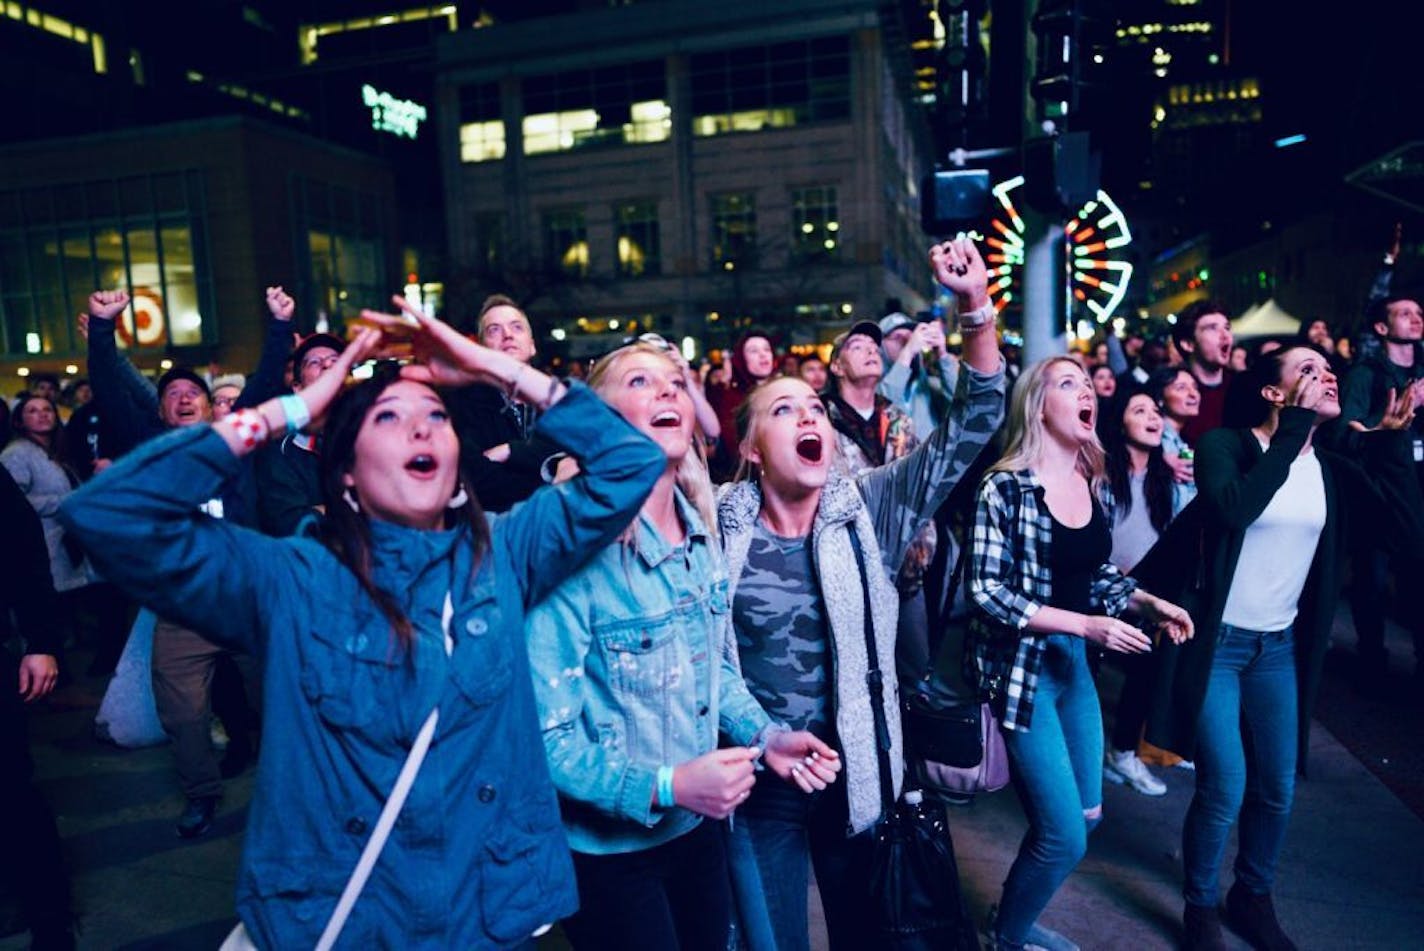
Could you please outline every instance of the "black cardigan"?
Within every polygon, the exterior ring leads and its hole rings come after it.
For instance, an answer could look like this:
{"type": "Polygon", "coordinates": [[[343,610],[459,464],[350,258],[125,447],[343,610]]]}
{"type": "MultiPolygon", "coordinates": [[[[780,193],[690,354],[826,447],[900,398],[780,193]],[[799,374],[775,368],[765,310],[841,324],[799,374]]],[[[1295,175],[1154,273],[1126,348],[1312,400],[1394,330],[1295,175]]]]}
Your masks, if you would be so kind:
{"type": "MultiPolygon", "coordinates": [[[[1146,741],[1189,759],[1195,754],[1197,720],[1204,700],[1223,611],[1248,527],[1256,520],[1286,480],[1290,466],[1304,446],[1314,421],[1313,411],[1292,407],[1283,409],[1269,447],[1264,453],[1251,429],[1218,429],[1205,434],[1196,449],[1197,498],[1182,512],[1133,571],[1144,588],[1191,611],[1196,634],[1182,646],[1164,640],[1156,649],[1156,679],[1146,733],[1146,741]]],[[[1355,441],[1362,453],[1360,461],[1315,446],[1322,468],[1327,509],[1326,519],[1301,598],[1294,627],[1299,709],[1299,764],[1305,768],[1310,720],[1336,611],[1349,529],[1376,530],[1381,542],[1397,550],[1424,554],[1424,502],[1413,469],[1409,437],[1401,432],[1376,432],[1355,441]]]]}

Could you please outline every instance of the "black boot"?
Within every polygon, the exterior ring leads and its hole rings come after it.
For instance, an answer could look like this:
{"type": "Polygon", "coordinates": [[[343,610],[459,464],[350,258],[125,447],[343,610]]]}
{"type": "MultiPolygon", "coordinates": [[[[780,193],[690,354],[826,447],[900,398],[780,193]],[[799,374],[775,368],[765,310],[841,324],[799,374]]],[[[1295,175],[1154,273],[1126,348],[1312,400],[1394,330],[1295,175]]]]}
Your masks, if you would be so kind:
{"type": "Polygon", "coordinates": [[[1183,947],[1188,951],[1226,951],[1218,908],[1214,906],[1204,906],[1187,903],[1184,908],[1183,918],[1185,935],[1183,947]]]}
{"type": "Polygon", "coordinates": [[[1226,906],[1228,920],[1232,928],[1258,951],[1297,951],[1296,946],[1281,929],[1276,916],[1270,894],[1250,892],[1238,880],[1227,893],[1226,906]]]}
{"type": "Polygon", "coordinates": [[[211,827],[220,797],[215,796],[189,798],[177,822],[177,834],[183,838],[194,838],[202,835],[211,827]]]}

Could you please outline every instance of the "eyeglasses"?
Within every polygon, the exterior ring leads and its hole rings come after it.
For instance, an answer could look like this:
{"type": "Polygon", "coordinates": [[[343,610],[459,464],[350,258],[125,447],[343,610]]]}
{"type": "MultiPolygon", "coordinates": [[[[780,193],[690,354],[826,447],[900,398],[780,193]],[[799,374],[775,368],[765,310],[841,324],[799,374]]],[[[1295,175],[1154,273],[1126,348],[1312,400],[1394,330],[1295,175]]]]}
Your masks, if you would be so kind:
{"type": "Polygon", "coordinates": [[[334,353],[325,357],[312,356],[302,361],[301,368],[304,371],[312,367],[319,367],[323,372],[336,364],[340,355],[334,353]]]}

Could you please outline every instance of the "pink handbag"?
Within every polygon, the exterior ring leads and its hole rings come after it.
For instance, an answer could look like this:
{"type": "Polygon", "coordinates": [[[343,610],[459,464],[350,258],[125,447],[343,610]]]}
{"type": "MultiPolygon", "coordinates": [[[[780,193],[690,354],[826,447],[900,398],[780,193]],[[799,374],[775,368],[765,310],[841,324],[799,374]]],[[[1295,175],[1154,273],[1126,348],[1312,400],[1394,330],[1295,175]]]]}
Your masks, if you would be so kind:
{"type": "Polygon", "coordinates": [[[970,767],[958,767],[923,759],[915,759],[910,765],[913,773],[922,787],[951,802],[965,802],[976,793],[996,791],[1005,787],[1010,779],[1008,755],[998,723],[987,702],[981,705],[981,722],[983,755],[979,765],[970,767]]]}

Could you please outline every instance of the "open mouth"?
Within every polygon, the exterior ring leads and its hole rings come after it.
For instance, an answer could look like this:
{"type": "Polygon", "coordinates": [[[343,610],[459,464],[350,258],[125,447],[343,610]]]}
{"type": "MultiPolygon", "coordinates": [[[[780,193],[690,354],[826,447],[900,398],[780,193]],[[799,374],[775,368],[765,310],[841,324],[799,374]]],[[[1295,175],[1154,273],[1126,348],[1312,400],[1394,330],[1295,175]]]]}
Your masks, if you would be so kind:
{"type": "Polygon", "coordinates": [[[405,467],[407,470],[420,475],[428,475],[433,473],[438,469],[438,464],[432,455],[425,454],[421,454],[414,457],[407,462],[405,467]]]}
{"type": "Polygon", "coordinates": [[[655,428],[677,428],[681,426],[682,420],[680,414],[674,411],[664,411],[655,415],[651,421],[651,426],[655,428]]]}
{"type": "Polygon", "coordinates": [[[1085,407],[1080,409],[1078,416],[1081,422],[1087,425],[1091,426],[1093,422],[1093,409],[1089,407],[1085,407]]]}
{"type": "Polygon", "coordinates": [[[816,433],[806,433],[797,438],[795,449],[798,455],[803,459],[812,463],[818,463],[822,460],[824,448],[822,438],[816,433]]]}

